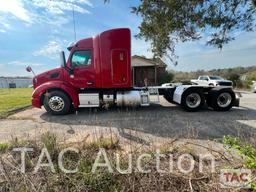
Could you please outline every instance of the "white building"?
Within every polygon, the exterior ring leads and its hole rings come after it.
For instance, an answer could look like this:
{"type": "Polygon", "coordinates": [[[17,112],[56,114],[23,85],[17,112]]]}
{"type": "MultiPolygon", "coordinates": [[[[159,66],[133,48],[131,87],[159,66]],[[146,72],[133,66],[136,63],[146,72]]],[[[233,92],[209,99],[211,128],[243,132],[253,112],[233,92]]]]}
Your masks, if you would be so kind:
{"type": "Polygon", "coordinates": [[[0,77],[0,88],[27,88],[32,85],[32,78],[22,78],[16,77],[18,78],[10,77],[0,77]]]}

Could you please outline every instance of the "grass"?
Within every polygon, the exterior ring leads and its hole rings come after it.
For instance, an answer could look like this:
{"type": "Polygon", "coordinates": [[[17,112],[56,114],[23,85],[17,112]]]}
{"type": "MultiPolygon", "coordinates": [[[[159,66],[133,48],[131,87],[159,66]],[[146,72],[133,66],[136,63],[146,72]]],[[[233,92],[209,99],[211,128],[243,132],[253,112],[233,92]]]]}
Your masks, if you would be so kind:
{"type": "Polygon", "coordinates": [[[8,150],[6,149],[10,148],[10,144],[8,143],[0,143],[0,152],[3,151],[8,150]]]}
{"type": "Polygon", "coordinates": [[[4,118],[11,114],[12,112],[12,111],[20,109],[27,106],[31,105],[31,101],[32,89],[30,88],[18,88],[16,89],[0,89],[0,118],[4,118]]]}
{"type": "MultiPolygon", "coordinates": [[[[117,172],[115,168],[116,162],[115,154],[120,154],[120,160],[121,170],[125,170],[129,166],[127,154],[120,146],[117,139],[111,138],[104,138],[91,142],[83,141],[76,146],[66,143],[59,143],[56,139],[56,135],[47,131],[42,135],[41,140],[36,141],[20,141],[16,139],[10,143],[4,143],[0,144],[0,153],[2,157],[0,160],[0,167],[2,168],[0,176],[0,191],[11,191],[15,192],[28,191],[78,191],[99,192],[138,191],[200,191],[204,192],[211,191],[225,191],[229,192],[235,190],[229,189],[221,189],[218,184],[219,180],[219,174],[207,172],[210,165],[205,162],[206,170],[202,173],[198,173],[199,160],[195,158],[195,170],[188,175],[183,174],[177,171],[177,158],[175,158],[173,163],[174,167],[173,171],[159,174],[156,170],[156,163],[153,157],[143,161],[143,168],[148,168],[153,171],[148,174],[138,172],[136,166],[138,156],[145,152],[153,155],[154,149],[148,149],[145,151],[133,151],[132,168],[132,172],[128,174],[122,174],[117,172]],[[98,168],[96,172],[91,171],[98,152],[98,147],[104,147],[107,157],[115,172],[110,173],[104,168],[98,168]],[[54,168],[57,172],[51,172],[49,166],[42,167],[34,174],[34,170],[43,147],[46,147],[50,155],[54,168]],[[64,167],[71,170],[77,168],[77,173],[64,173],[59,166],[57,157],[61,150],[68,147],[75,147],[80,152],[76,153],[68,152],[64,154],[63,163],[64,167]],[[26,166],[26,174],[22,173],[19,168],[21,160],[21,154],[12,151],[12,148],[17,147],[29,147],[34,149],[33,152],[26,153],[25,168],[26,166]]],[[[184,152],[177,150],[167,151],[165,146],[164,151],[167,157],[161,157],[161,170],[168,170],[170,161],[169,156],[179,157],[184,152]]],[[[234,146],[240,149],[240,141],[226,136],[224,140],[225,145],[234,146]]],[[[246,154],[255,154],[255,150],[246,145],[246,154]]],[[[225,164],[220,164],[220,168],[232,165],[229,159],[225,164]]],[[[48,163],[47,158],[42,162],[48,163]]]]}
{"type": "Polygon", "coordinates": [[[64,168],[73,169],[77,166],[78,168],[78,172],[74,174],[67,174],[61,171],[58,166],[58,155],[63,148],[72,147],[61,144],[56,141],[56,135],[49,132],[43,134],[38,142],[30,141],[24,142],[16,139],[8,143],[0,143],[0,155],[8,158],[0,161],[0,167],[4,169],[4,173],[0,175],[0,191],[11,191],[15,192],[26,191],[83,191],[93,192],[95,191],[110,192],[120,191],[121,186],[118,179],[114,173],[114,175],[103,170],[99,170],[95,173],[91,172],[92,167],[98,151],[94,146],[105,146],[108,154],[113,154],[117,149],[112,145],[117,145],[116,143],[112,143],[112,140],[108,139],[101,139],[98,144],[96,141],[91,144],[80,145],[79,153],[66,152],[63,160],[64,168]],[[46,168],[41,168],[37,173],[33,173],[34,168],[43,147],[46,147],[57,173],[52,173],[46,168]],[[13,165],[19,165],[16,163],[21,161],[20,154],[12,151],[13,147],[31,147],[35,150],[32,152],[26,153],[26,176],[20,172],[13,165]],[[10,161],[15,164],[12,165],[7,163],[10,161]]]}

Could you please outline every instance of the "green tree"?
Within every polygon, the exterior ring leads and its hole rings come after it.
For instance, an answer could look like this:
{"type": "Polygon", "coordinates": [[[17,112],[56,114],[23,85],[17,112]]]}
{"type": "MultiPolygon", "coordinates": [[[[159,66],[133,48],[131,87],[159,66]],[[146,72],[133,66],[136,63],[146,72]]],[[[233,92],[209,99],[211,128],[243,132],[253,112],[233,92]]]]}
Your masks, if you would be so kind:
{"type": "Polygon", "coordinates": [[[242,84],[240,79],[240,75],[236,73],[233,73],[229,75],[227,79],[232,81],[234,86],[235,88],[236,86],[236,88],[241,86],[241,84],[242,84]]]}
{"type": "Polygon", "coordinates": [[[174,78],[174,74],[170,72],[166,71],[159,77],[158,78],[159,85],[163,84],[164,83],[168,83],[172,82],[174,78]]]}
{"type": "MultiPolygon", "coordinates": [[[[234,36],[234,32],[241,31],[253,31],[255,28],[255,24],[256,8],[255,10],[256,0],[140,0],[140,4],[138,6],[132,7],[132,12],[142,17],[142,21],[139,27],[140,31],[137,37],[139,38],[143,38],[147,41],[151,42],[152,47],[152,51],[155,57],[160,57],[167,56],[174,62],[176,62],[177,57],[175,53],[175,45],[180,42],[192,41],[201,39],[204,33],[208,37],[205,44],[215,46],[220,49],[222,49],[224,44],[226,44],[235,39],[234,36]]],[[[109,2],[111,0],[104,0],[105,2],[109,2]]]]}

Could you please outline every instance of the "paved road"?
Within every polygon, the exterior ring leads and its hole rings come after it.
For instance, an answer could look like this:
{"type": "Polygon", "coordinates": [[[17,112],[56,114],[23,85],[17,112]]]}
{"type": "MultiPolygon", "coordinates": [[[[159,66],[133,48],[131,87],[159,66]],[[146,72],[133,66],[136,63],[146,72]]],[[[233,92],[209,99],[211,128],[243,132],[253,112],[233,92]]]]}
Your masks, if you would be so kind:
{"type": "Polygon", "coordinates": [[[241,99],[241,108],[234,108],[228,112],[217,112],[206,109],[195,113],[190,113],[186,112],[180,107],[167,103],[162,97],[160,104],[156,104],[149,107],[143,107],[135,109],[127,109],[113,108],[108,110],[90,109],[80,109],[77,114],[72,114],[64,116],[51,116],[46,113],[44,109],[30,109],[16,114],[5,120],[0,120],[0,142],[9,140],[15,137],[22,138],[27,137],[36,139],[44,132],[49,130],[57,134],[61,140],[74,141],[83,139],[86,137],[92,137],[97,138],[107,134],[116,134],[124,138],[138,142],[148,142],[152,139],[156,138],[160,139],[175,138],[194,138],[207,140],[208,139],[216,139],[221,138],[225,135],[236,135],[248,138],[248,139],[255,138],[256,128],[256,94],[248,93],[244,93],[241,99]]]}

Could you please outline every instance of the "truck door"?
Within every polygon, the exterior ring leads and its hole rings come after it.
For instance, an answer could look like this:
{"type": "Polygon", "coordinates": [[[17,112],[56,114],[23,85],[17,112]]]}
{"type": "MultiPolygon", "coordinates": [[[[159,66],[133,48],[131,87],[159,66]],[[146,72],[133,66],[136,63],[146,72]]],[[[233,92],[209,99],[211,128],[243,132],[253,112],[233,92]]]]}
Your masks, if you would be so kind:
{"type": "Polygon", "coordinates": [[[92,50],[90,49],[86,50],[78,50],[74,51],[70,59],[70,64],[72,71],[70,75],[70,82],[74,87],[81,88],[95,88],[96,86],[96,76],[94,67],[93,62],[92,50]]]}
{"type": "Polygon", "coordinates": [[[112,83],[115,85],[119,85],[126,84],[128,80],[128,70],[130,70],[128,67],[128,54],[126,50],[122,50],[116,49],[117,50],[112,50],[111,56],[112,74],[112,83]]]}

